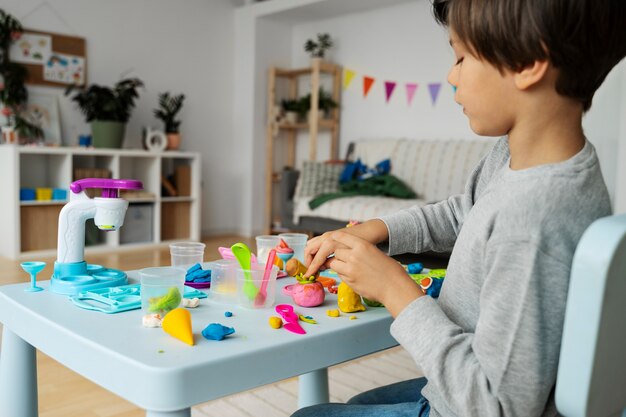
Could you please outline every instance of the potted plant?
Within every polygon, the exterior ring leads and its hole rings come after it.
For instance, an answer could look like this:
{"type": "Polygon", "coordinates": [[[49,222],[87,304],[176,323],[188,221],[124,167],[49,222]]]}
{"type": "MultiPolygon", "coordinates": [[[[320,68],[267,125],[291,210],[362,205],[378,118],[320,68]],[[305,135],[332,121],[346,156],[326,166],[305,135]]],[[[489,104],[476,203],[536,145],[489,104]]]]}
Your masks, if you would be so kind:
{"type": "Polygon", "coordinates": [[[305,52],[309,53],[312,59],[323,59],[326,53],[333,45],[333,41],[328,33],[318,33],[316,41],[312,39],[307,40],[304,45],[305,52]]]}
{"type": "Polygon", "coordinates": [[[159,108],[154,109],[154,115],[164,123],[165,127],[165,132],[167,136],[167,149],[172,150],[179,148],[181,140],[179,129],[181,121],[174,118],[181,109],[185,97],[184,94],[170,96],[169,92],[159,94],[159,108]]]}
{"type": "Polygon", "coordinates": [[[144,85],[140,79],[136,78],[120,80],[113,88],[96,85],[92,85],[87,88],[74,85],[69,86],[65,91],[65,95],[70,95],[73,91],[78,90],[71,99],[77,103],[79,108],[86,118],[86,121],[91,123],[93,146],[99,148],[122,148],[126,124],[129,119],[136,100],[139,96],[138,89],[144,85]]]}
{"type": "Polygon", "coordinates": [[[43,131],[37,126],[31,123],[20,115],[24,105],[28,99],[28,92],[25,86],[25,80],[27,76],[27,71],[25,67],[19,63],[11,62],[9,58],[9,50],[11,43],[19,39],[23,31],[21,23],[11,15],[0,9],[0,80],[0,102],[2,105],[2,115],[7,118],[8,125],[12,127],[18,134],[24,138],[33,139],[39,139],[43,137],[43,131]]]}
{"type": "MultiPolygon", "coordinates": [[[[319,112],[318,114],[320,118],[328,118],[331,110],[338,107],[338,104],[333,99],[331,94],[320,87],[318,95],[318,108],[319,112]]],[[[300,101],[301,108],[303,109],[304,114],[310,111],[311,105],[311,94],[309,93],[301,98],[300,101]]]]}
{"type": "Polygon", "coordinates": [[[302,117],[306,112],[306,110],[303,111],[302,103],[300,99],[283,99],[281,102],[281,106],[285,114],[285,119],[287,123],[292,124],[297,123],[298,119],[302,117]]]}

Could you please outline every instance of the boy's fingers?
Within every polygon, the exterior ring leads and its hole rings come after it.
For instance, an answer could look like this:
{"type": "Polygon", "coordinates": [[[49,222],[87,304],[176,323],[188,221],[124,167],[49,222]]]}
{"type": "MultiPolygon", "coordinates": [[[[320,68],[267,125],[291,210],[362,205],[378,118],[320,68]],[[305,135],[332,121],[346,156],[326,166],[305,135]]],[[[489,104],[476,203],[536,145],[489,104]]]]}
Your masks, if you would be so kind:
{"type": "Polygon", "coordinates": [[[322,266],[326,261],[327,257],[333,253],[332,243],[328,242],[328,244],[322,244],[319,249],[313,257],[311,261],[305,274],[304,273],[305,277],[311,276],[317,272],[322,266]]]}
{"type": "Polygon", "coordinates": [[[353,248],[361,243],[364,240],[360,238],[348,233],[342,232],[337,233],[332,236],[334,240],[343,246],[350,248],[353,248]]]}

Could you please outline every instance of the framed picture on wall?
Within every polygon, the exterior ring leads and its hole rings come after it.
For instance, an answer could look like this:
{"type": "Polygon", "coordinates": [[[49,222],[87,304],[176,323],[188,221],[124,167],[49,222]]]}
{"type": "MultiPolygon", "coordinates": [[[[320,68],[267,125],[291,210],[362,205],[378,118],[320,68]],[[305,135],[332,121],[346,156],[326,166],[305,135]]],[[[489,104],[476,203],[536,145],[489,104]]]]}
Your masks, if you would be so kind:
{"type": "Polygon", "coordinates": [[[60,124],[59,116],[58,101],[57,96],[53,94],[49,94],[30,92],[26,106],[21,115],[25,119],[29,122],[37,126],[43,130],[45,143],[49,145],[62,145],[60,124]]]}

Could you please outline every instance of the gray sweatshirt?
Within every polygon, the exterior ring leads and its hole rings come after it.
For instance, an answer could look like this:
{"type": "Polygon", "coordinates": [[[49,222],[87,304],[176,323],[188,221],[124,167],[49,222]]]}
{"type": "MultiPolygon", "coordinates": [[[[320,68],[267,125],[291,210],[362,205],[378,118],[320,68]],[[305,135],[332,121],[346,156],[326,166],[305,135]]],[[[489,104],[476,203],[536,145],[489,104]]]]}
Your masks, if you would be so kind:
{"type": "Polygon", "coordinates": [[[576,246],[584,230],[596,219],[611,214],[610,202],[593,145],[587,141],[583,149],[567,161],[515,171],[509,168],[510,155],[507,138],[502,138],[474,170],[463,193],[438,203],[409,209],[381,218],[389,229],[389,255],[410,252],[452,250],[446,278],[438,302],[427,296],[417,299],[401,312],[391,326],[391,333],[421,367],[428,382],[422,393],[431,403],[431,417],[476,416],[555,416],[554,392],[571,263],[576,246]]]}

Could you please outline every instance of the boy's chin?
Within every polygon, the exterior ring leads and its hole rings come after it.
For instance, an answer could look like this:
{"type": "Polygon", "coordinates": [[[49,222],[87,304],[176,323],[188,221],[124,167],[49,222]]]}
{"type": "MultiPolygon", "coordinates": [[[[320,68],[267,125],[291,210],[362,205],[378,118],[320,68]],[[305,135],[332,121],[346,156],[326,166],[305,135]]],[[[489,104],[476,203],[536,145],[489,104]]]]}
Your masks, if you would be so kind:
{"type": "Polygon", "coordinates": [[[476,134],[480,136],[493,137],[498,137],[505,136],[508,132],[508,130],[503,128],[497,128],[492,125],[488,125],[488,123],[482,123],[475,120],[470,119],[469,122],[471,130],[476,134]]]}

